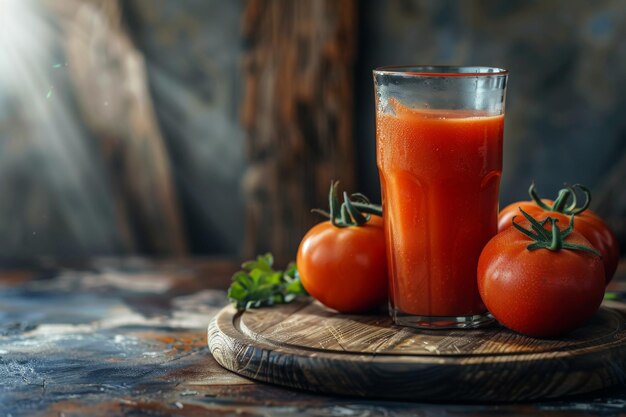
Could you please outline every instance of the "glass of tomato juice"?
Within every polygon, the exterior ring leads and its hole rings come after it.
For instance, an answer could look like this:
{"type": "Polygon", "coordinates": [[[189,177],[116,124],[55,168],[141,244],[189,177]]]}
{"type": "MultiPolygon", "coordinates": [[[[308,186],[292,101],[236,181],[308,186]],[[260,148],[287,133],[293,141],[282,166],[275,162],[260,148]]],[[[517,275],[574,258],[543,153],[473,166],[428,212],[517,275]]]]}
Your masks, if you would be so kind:
{"type": "Polygon", "coordinates": [[[381,67],[373,71],[375,88],[377,160],[380,178],[390,285],[390,313],[395,324],[421,328],[475,328],[493,321],[479,295],[477,284],[477,262],[483,247],[497,231],[498,198],[502,164],[502,146],[506,89],[508,70],[488,67],[416,66],[381,67]]]}

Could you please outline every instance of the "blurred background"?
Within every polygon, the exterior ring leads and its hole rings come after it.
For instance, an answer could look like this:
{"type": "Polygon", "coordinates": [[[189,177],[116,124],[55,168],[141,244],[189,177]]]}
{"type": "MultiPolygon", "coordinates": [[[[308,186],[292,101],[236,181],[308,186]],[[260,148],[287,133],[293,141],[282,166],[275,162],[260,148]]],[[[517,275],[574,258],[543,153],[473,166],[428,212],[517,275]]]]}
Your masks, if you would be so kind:
{"type": "Polygon", "coordinates": [[[242,257],[270,250],[280,259],[291,259],[305,230],[320,219],[308,209],[325,206],[330,178],[340,179],[345,188],[366,193],[378,202],[380,194],[376,168],[372,68],[391,64],[441,64],[498,66],[510,69],[501,204],[527,198],[527,186],[534,180],[541,195],[554,196],[564,182],[586,184],[595,192],[592,206],[608,221],[626,248],[626,30],[626,4],[622,1],[555,0],[551,1],[341,0],[0,0],[0,260],[125,255],[172,257],[199,255],[242,257]]]}

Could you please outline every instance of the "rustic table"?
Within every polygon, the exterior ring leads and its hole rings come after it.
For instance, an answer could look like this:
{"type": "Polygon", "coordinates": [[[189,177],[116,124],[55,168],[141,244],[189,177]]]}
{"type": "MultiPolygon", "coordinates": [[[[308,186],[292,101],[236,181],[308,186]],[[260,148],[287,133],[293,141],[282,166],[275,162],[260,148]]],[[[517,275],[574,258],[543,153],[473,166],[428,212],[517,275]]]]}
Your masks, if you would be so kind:
{"type": "MultiPolygon", "coordinates": [[[[4,265],[0,274],[0,416],[103,416],[124,415],[191,416],[210,415],[411,416],[536,415],[581,416],[609,416],[626,415],[626,385],[590,395],[556,401],[527,404],[442,404],[388,402],[313,395],[254,382],[223,370],[210,355],[206,342],[206,327],[213,315],[227,302],[224,291],[237,267],[236,263],[222,260],[188,260],[173,262],[152,262],[141,259],[99,259],[88,262],[62,265],[45,260],[34,265],[4,265]]],[[[612,289],[626,296],[626,262],[622,262],[612,289]]]]}

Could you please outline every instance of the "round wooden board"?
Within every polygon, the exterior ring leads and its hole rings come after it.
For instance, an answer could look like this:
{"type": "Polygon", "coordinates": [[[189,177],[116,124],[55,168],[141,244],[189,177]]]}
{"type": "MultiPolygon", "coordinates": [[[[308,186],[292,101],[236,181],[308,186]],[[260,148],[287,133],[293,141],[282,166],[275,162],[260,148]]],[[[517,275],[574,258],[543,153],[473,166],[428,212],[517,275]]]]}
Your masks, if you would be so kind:
{"type": "Polygon", "coordinates": [[[209,325],[208,342],[212,354],[222,366],[239,374],[253,379],[294,388],[324,393],[377,398],[430,401],[523,401],[551,398],[587,392],[624,382],[626,374],[626,317],[622,312],[603,307],[586,326],[565,337],[557,339],[534,339],[517,334],[497,325],[477,330],[447,330],[425,331],[393,326],[388,317],[377,315],[342,315],[327,309],[317,303],[302,302],[238,313],[231,307],[224,308],[209,325]]]}

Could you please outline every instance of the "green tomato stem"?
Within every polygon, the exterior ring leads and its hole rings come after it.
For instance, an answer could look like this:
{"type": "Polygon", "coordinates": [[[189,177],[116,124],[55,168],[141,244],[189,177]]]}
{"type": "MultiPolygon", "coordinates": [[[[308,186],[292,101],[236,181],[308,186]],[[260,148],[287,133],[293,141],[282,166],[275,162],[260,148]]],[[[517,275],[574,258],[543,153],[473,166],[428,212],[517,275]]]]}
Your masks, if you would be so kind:
{"type": "Polygon", "coordinates": [[[584,251],[601,257],[601,254],[593,248],[582,245],[574,244],[564,240],[574,229],[574,213],[570,217],[570,223],[565,230],[561,231],[557,225],[558,219],[550,217],[541,222],[537,221],[520,207],[519,209],[522,214],[530,223],[531,229],[526,229],[519,224],[515,222],[516,215],[512,220],[512,225],[519,231],[529,238],[533,241],[526,247],[530,251],[541,249],[547,249],[553,251],[558,251],[564,249],[584,251]],[[551,230],[548,231],[544,228],[546,222],[550,222],[551,230]]]}
{"type": "Polygon", "coordinates": [[[338,185],[338,181],[331,181],[328,199],[329,203],[329,211],[318,209],[313,209],[310,211],[320,214],[329,219],[334,226],[340,228],[352,226],[364,226],[370,219],[372,214],[382,216],[382,209],[380,205],[376,205],[371,203],[368,197],[360,193],[355,193],[350,196],[345,192],[343,194],[343,201],[340,205],[337,194],[338,185]]]}
{"type": "Polygon", "coordinates": [[[589,189],[581,184],[577,184],[561,189],[558,194],[551,207],[543,202],[535,190],[535,186],[534,182],[530,186],[528,192],[530,197],[538,206],[547,211],[553,211],[568,215],[578,215],[585,211],[589,206],[591,202],[591,193],[589,189]],[[581,207],[577,207],[577,190],[579,190],[585,195],[585,202],[581,207]],[[567,204],[571,199],[571,203],[567,204]]]}

